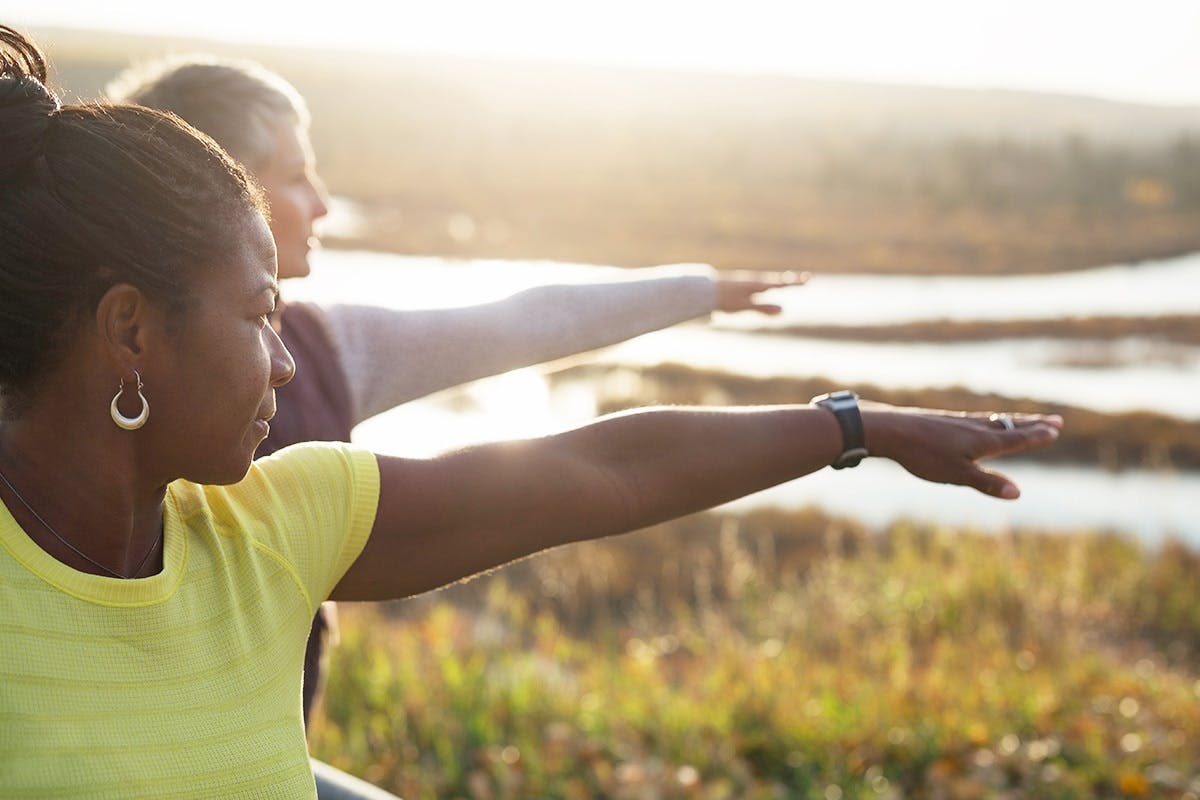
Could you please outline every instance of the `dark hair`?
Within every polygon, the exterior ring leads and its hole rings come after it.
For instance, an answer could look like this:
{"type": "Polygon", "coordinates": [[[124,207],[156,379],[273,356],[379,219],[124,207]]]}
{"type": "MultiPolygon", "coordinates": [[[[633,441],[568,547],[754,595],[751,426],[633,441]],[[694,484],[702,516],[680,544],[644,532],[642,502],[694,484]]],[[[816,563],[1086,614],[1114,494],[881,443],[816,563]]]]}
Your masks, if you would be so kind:
{"type": "Polygon", "coordinates": [[[106,95],[114,101],[137,104],[173,113],[209,135],[234,157],[254,171],[265,167],[275,150],[279,121],[308,127],[309,113],[301,95],[289,82],[254,61],[200,56],[176,56],[132,66],[112,80],[106,88],[106,95]]]}
{"type": "Polygon", "coordinates": [[[129,282],[176,313],[186,310],[192,277],[200,270],[218,265],[237,245],[228,232],[239,229],[250,212],[266,213],[260,193],[245,171],[206,136],[172,115],[136,106],[98,103],[63,105],[46,86],[47,62],[37,45],[13,29],[0,25],[0,397],[5,415],[18,414],[33,380],[56,363],[83,318],[114,283],[129,282]]]}

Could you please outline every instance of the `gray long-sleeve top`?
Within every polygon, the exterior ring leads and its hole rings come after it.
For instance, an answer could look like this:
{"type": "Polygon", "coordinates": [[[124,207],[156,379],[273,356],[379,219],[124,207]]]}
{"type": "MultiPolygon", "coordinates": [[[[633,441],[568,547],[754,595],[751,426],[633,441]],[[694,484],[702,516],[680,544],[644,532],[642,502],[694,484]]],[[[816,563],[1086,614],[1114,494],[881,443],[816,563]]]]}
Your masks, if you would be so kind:
{"type": "Polygon", "coordinates": [[[462,308],[403,310],[361,305],[331,305],[324,308],[324,322],[350,389],[353,425],[408,401],[455,385],[615,344],[639,335],[710,314],[716,305],[716,283],[711,270],[691,265],[688,269],[658,268],[637,270],[630,278],[597,283],[540,286],[495,301],[462,308]]]}

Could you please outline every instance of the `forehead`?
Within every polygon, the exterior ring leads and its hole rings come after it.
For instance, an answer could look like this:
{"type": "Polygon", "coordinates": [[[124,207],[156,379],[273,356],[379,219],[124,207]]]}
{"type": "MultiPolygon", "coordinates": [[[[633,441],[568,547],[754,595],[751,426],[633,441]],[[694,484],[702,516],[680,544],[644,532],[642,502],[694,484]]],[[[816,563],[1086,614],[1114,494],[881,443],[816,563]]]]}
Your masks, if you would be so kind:
{"type": "Polygon", "coordinates": [[[199,288],[220,297],[225,301],[238,296],[255,293],[267,285],[274,287],[277,273],[275,245],[267,221],[260,213],[248,211],[240,224],[230,231],[232,241],[227,257],[213,269],[207,270],[199,288]]]}

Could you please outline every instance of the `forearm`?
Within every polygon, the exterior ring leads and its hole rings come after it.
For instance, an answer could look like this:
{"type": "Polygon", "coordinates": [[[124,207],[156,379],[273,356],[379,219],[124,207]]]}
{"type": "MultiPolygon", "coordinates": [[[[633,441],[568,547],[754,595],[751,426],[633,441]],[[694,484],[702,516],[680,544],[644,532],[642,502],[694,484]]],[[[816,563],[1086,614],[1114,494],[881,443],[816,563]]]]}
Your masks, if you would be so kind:
{"type": "Polygon", "coordinates": [[[567,439],[578,438],[581,443],[574,447],[593,468],[604,473],[608,483],[620,490],[627,518],[611,520],[597,510],[597,536],[607,535],[612,527],[631,530],[704,509],[807,474],[827,466],[841,451],[841,433],[832,414],[806,405],[741,408],[673,408],[637,411],[611,416],[594,425],[579,428],[565,435],[567,439]]]}
{"type": "Polygon", "coordinates": [[[698,511],[808,473],[827,465],[840,451],[840,431],[830,413],[809,407],[765,407],[756,409],[660,409],[617,414],[564,433],[537,439],[479,445],[423,462],[380,458],[383,487],[376,526],[365,554],[339,590],[339,599],[374,599],[423,592],[560,544],[632,531],[666,519],[698,511]]]}

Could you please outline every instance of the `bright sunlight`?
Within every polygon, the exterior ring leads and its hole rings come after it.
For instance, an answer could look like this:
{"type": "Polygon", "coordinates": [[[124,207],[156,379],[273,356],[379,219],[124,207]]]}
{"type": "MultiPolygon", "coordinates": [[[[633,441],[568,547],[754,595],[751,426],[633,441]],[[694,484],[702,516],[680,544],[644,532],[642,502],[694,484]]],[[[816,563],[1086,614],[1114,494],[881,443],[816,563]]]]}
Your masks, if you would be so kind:
{"type": "Polygon", "coordinates": [[[1149,103],[1200,104],[1200,5],[1188,0],[1153,0],[1136,5],[1018,0],[1002,4],[961,3],[948,0],[825,3],[754,0],[735,2],[688,2],[684,0],[515,0],[503,3],[469,0],[379,3],[350,0],[305,11],[293,5],[283,14],[275,4],[214,0],[201,6],[132,0],[103,5],[84,0],[61,0],[26,7],[9,15],[15,24],[90,28],[296,45],[664,67],[714,71],[777,73],[874,82],[1024,89],[1090,95],[1149,103]]]}

